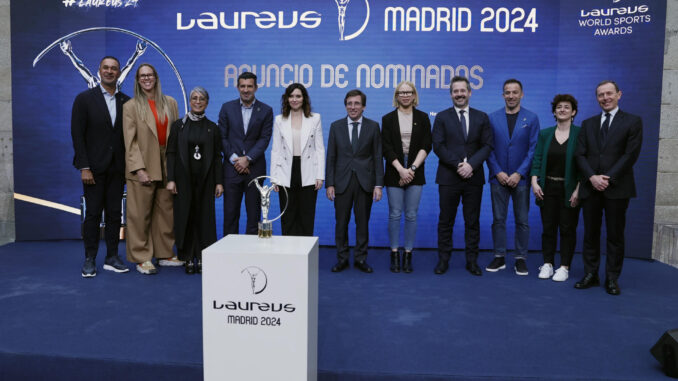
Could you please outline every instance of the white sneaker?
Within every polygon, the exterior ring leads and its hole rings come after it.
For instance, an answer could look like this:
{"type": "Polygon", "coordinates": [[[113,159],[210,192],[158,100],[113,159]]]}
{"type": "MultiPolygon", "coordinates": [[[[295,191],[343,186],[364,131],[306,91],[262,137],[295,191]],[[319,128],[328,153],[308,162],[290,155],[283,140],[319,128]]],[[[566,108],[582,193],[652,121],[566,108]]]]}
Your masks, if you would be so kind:
{"type": "Polygon", "coordinates": [[[184,261],[179,260],[177,256],[174,256],[170,258],[160,259],[157,263],[161,266],[173,267],[182,266],[184,265],[184,261]]]}
{"type": "Polygon", "coordinates": [[[550,263],[546,263],[539,268],[540,269],[539,276],[538,274],[539,279],[547,279],[552,277],[554,273],[553,268],[553,267],[550,263]]]}
{"type": "Polygon", "coordinates": [[[552,279],[553,281],[562,282],[567,280],[569,276],[569,270],[561,266],[556,271],[552,279]]]}
{"type": "Polygon", "coordinates": [[[151,261],[147,261],[136,265],[136,268],[138,272],[148,275],[157,274],[158,271],[151,261]]]}

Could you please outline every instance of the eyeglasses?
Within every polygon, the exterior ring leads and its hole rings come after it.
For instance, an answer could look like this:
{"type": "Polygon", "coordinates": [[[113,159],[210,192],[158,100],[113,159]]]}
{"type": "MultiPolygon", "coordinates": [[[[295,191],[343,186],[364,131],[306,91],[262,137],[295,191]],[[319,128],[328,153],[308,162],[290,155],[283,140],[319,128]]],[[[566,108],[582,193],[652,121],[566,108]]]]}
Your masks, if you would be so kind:
{"type": "Polygon", "coordinates": [[[396,93],[398,94],[396,95],[403,96],[411,96],[415,93],[412,91],[400,91],[396,93]]]}
{"type": "Polygon", "coordinates": [[[140,79],[150,79],[155,77],[155,75],[153,74],[141,74],[140,76],[139,74],[140,79]]]}

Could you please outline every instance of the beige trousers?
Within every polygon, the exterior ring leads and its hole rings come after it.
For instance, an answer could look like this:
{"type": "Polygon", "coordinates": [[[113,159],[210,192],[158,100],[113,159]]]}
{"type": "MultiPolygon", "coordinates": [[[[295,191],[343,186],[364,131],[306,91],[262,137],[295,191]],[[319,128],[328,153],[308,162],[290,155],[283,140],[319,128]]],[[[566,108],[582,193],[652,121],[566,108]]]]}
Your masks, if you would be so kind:
{"type": "Polygon", "coordinates": [[[150,260],[154,257],[159,259],[170,258],[174,255],[172,248],[174,244],[173,219],[173,197],[170,191],[166,190],[162,181],[155,181],[149,186],[144,186],[140,182],[128,179],[126,182],[127,186],[127,236],[126,240],[127,260],[133,263],[142,263],[150,260]]]}

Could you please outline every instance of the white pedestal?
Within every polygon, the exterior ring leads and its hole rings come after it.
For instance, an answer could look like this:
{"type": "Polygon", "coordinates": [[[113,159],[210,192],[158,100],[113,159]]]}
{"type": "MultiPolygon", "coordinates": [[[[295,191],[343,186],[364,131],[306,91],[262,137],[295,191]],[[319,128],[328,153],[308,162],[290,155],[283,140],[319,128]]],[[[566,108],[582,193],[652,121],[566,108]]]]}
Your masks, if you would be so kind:
{"type": "Polygon", "coordinates": [[[203,301],[203,347],[204,377],[205,381],[218,380],[303,380],[316,381],[317,375],[318,237],[291,237],[275,236],[266,240],[250,235],[228,235],[203,251],[202,297],[203,301]]]}

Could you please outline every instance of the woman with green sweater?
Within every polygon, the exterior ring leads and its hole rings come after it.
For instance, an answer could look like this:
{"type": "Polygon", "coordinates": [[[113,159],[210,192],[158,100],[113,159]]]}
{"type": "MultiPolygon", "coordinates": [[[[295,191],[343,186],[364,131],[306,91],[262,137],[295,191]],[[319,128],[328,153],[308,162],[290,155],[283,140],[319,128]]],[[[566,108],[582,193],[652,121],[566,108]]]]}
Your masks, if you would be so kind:
{"type": "Polygon", "coordinates": [[[579,217],[579,202],[578,198],[579,182],[579,175],[574,156],[580,127],[572,124],[577,111],[577,100],[570,94],[557,94],[552,101],[552,111],[557,122],[556,126],[545,129],[540,132],[530,173],[533,193],[540,208],[543,228],[542,239],[542,247],[544,263],[540,268],[539,278],[544,280],[552,277],[553,281],[564,281],[568,279],[570,266],[576,244],[576,229],[579,217]],[[560,230],[561,265],[554,273],[554,261],[557,244],[557,234],[560,230]]]}

